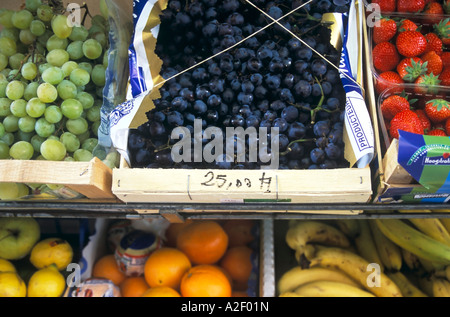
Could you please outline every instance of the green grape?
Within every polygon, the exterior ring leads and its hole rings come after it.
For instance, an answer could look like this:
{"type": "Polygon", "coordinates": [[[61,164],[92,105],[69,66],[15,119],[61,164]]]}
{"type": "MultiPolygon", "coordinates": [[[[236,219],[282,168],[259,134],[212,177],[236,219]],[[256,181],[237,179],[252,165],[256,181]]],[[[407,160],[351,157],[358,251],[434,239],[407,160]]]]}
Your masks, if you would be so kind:
{"type": "Polygon", "coordinates": [[[16,80],[22,83],[22,77],[20,73],[19,69],[12,69],[7,76],[8,80],[16,80]]]}
{"type": "Polygon", "coordinates": [[[72,82],[77,86],[84,86],[88,84],[90,80],[90,74],[85,70],[81,68],[77,68],[72,71],[69,77],[72,82]]]}
{"type": "Polygon", "coordinates": [[[25,58],[25,55],[21,53],[16,53],[12,55],[11,55],[8,60],[10,68],[14,70],[21,68],[22,62],[25,58]]]}
{"type": "Polygon", "coordinates": [[[44,71],[41,76],[43,81],[53,85],[57,85],[63,81],[64,79],[64,74],[63,70],[59,67],[53,66],[51,66],[44,70],[44,71]]]}
{"type": "MultiPolygon", "coordinates": [[[[6,87],[8,83],[8,81],[6,80],[0,80],[0,98],[5,98],[6,96],[6,87]]],[[[4,75],[2,74],[0,73],[0,75],[4,75]]]]}
{"type": "Polygon", "coordinates": [[[41,117],[36,122],[35,126],[35,130],[38,135],[42,137],[47,138],[52,135],[55,131],[55,125],[52,123],[48,122],[45,118],[41,117]]]}
{"type": "Polygon", "coordinates": [[[55,105],[51,105],[47,107],[44,112],[44,118],[50,123],[56,123],[60,122],[63,117],[63,115],[60,107],[55,105]]]}
{"type": "Polygon", "coordinates": [[[78,63],[78,68],[80,68],[86,70],[90,75],[91,73],[93,68],[91,64],[87,62],[82,62],[78,63]]]}
{"type": "Polygon", "coordinates": [[[8,65],[8,59],[5,55],[0,53],[0,70],[1,70],[5,69],[8,65]]]}
{"type": "Polygon", "coordinates": [[[78,68],[78,63],[74,62],[76,61],[69,61],[63,64],[61,68],[63,72],[64,76],[64,78],[68,77],[73,70],[77,68],[78,68]]]}
{"type": "Polygon", "coordinates": [[[32,12],[36,12],[38,8],[42,5],[42,1],[40,0],[25,0],[25,8],[28,10],[32,12]]]}
{"type": "Polygon", "coordinates": [[[1,31],[1,37],[7,37],[17,42],[19,41],[20,30],[16,28],[12,27],[13,28],[6,28],[1,31]]]}
{"type": "Polygon", "coordinates": [[[8,159],[9,157],[9,145],[3,141],[1,139],[0,142],[0,159],[8,159]]]}
{"type": "Polygon", "coordinates": [[[17,11],[13,14],[11,19],[13,26],[17,28],[22,30],[27,29],[29,28],[32,20],[33,20],[33,16],[31,12],[27,10],[19,10],[21,11],[17,11]]]}
{"type": "Polygon", "coordinates": [[[24,116],[26,117],[21,117],[18,122],[18,126],[19,130],[25,132],[30,133],[34,131],[35,131],[35,129],[36,119],[29,116],[24,116]]]}
{"type": "Polygon", "coordinates": [[[19,38],[22,44],[29,45],[33,44],[36,39],[36,36],[29,30],[31,29],[24,29],[26,30],[21,30],[19,34],[19,38]]]}
{"type": "Polygon", "coordinates": [[[76,161],[86,162],[90,161],[93,157],[93,154],[87,150],[83,149],[78,149],[73,153],[73,157],[75,160],[76,161]]]}
{"type": "Polygon", "coordinates": [[[0,99],[0,117],[5,117],[11,114],[10,107],[10,106],[12,102],[9,98],[3,97],[1,98],[0,99]]]}
{"type": "Polygon", "coordinates": [[[92,34],[91,34],[90,38],[94,39],[98,42],[99,42],[102,48],[102,49],[106,48],[106,47],[108,43],[107,37],[105,32],[96,32],[92,34]]]}
{"type": "Polygon", "coordinates": [[[5,55],[5,56],[9,57],[16,53],[17,51],[17,46],[16,42],[12,39],[7,37],[0,37],[0,53],[5,55]]]}
{"type": "Polygon", "coordinates": [[[48,38],[48,39],[45,44],[46,47],[48,51],[51,51],[55,49],[61,49],[65,50],[68,46],[69,44],[67,39],[62,39],[53,34],[48,38]]]}
{"type": "Polygon", "coordinates": [[[44,103],[51,103],[57,99],[58,97],[58,93],[57,88],[53,85],[49,83],[43,83],[41,84],[40,84],[37,90],[37,95],[40,100],[44,103]]]}
{"type": "Polygon", "coordinates": [[[62,161],[66,155],[67,151],[64,145],[61,141],[53,139],[47,139],[42,143],[40,148],[40,152],[45,159],[51,161],[62,161]]]}
{"type": "Polygon", "coordinates": [[[18,197],[21,198],[26,196],[29,195],[30,191],[30,188],[25,184],[21,183],[17,183],[18,188],[19,190],[18,197]]]}
{"type": "Polygon", "coordinates": [[[81,144],[81,148],[90,151],[88,152],[93,152],[98,143],[98,139],[96,138],[88,138],[81,144]]]}
{"type": "Polygon", "coordinates": [[[96,40],[91,38],[83,42],[83,46],[82,47],[84,56],[89,59],[93,60],[98,58],[101,56],[102,52],[102,47],[100,43],[96,40]]]}
{"type": "Polygon", "coordinates": [[[48,63],[44,62],[46,63],[42,63],[38,65],[38,70],[40,75],[42,75],[46,69],[51,68],[49,67],[54,67],[48,63]]]}
{"type": "Polygon", "coordinates": [[[19,130],[14,133],[16,142],[17,141],[21,141],[19,140],[30,142],[33,135],[35,135],[35,131],[27,132],[20,130],[20,127],[19,130]]]}
{"type": "Polygon", "coordinates": [[[69,162],[75,162],[75,159],[74,158],[70,156],[66,156],[64,159],[64,161],[69,162]]]}
{"type": "Polygon", "coordinates": [[[60,105],[62,113],[66,118],[71,119],[76,119],[82,116],[83,110],[83,105],[76,99],[66,99],[60,105]]]}
{"type": "Polygon", "coordinates": [[[30,142],[32,145],[35,152],[38,153],[40,152],[40,147],[42,143],[47,139],[36,134],[34,134],[31,138],[30,142]]]}
{"type": "Polygon", "coordinates": [[[66,127],[68,131],[76,135],[79,135],[84,133],[89,130],[87,129],[89,128],[88,123],[83,117],[80,117],[76,119],[68,119],[66,122],[66,127]]]}
{"type": "Polygon", "coordinates": [[[11,132],[6,132],[4,136],[0,138],[2,139],[1,140],[7,144],[9,146],[11,146],[14,142],[14,134],[11,132]]]}
{"type": "Polygon", "coordinates": [[[13,200],[19,198],[19,188],[16,183],[10,182],[3,182],[5,183],[0,183],[0,200],[13,200]]]}
{"type": "Polygon", "coordinates": [[[106,74],[106,69],[102,64],[98,64],[94,66],[91,74],[91,78],[95,85],[101,87],[102,87],[105,85],[106,77],[105,72],[106,74]]]}
{"type": "Polygon", "coordinates": [[[51,27],[55,35],[59,37],[60,38],[68,38],[71,34],[72,30],[72,26],[70,26],[67,20],[67,17],[63,15],[59,14],[55,15],[51,22],[51,27]]]}
{"type": "Polygon", "coordinates": [[[24,141],[19,141],[15,143],[10,147],[9,155],[14,159],[23,160],[28,160],[32,158],[34,153],[34,150],[30,142],[24,141]]]}
{"type": "Polygon", "coordinates": [[[104,16],[97,14],[91,18],[91,24],[93,25],[97,25],[101,26],[105,28],[105,27],[108,23],[108,22],[104,16]]]}
{"type": "Polygon", "coordinates": [[[75,26],[73,27],[71,35],[69,37],[70,40],[74,42],[77,41],[85,41],[88,37],[89,33],[85,26],[81,25],[77,26],[75,26]]]}
{"type": "Polygon", "coordinates": [[[46,108],[46,104],[39,99],[38,97],[34,97],[28,101],[26,107],[26,111],[29,116],[34,118],[38,118],[42,116],[43,115],[46,108]]]}
{"type": "Polygon", "coordinates": [[[26,108],[27,102],[26,100],[22,99],[16,99],[18,100],[14,100],[10,105],[10,113],[19,118],[27,116],[26,108]]]}
{"type": "Polygon", "coordinates": [[[83,48],[82,50],[83,42],[81,41],[73,41],[75,42],[71,42],[67,47],[67,51],[71,60],[79,60],[84,57],[83,48]]]}
{"type": "Polygon", "coordinates": [[[54,66],[61,67],[65,62],[69,61],[69,53],[63,49],[56,49],[49,51],[46,57],[47,62],[54,66]]]}
{"type": "Polygon", "coordinates": [[[0,122],[0,138],[4,136],[6,132],[4,126],[2,125],[4,124],[0,122]]]}
{"type": "Polygon", "coordinates": [[[40,5],[37,10],[37,16],[41,21],[45,22],[49,22],[52,20],[53,16],[53,10],[49,5],[43,4],[44,5],[40,5]]]}
{"type": "Polygon", "coordinates": [[[64,132],[60,137],[60,141],[63,143],[66,148],[68,152],[74,152],[80,148],[80,141],[76,135],[72,133],[68,132],[64,132]]]}
{"type": "Polygon", "coordinates": [[[93,122],[91,126],[92,133],[97,137],[98,137],[98,130],[100,126],[101,122],[100,120],[93,122]]]}
{"type": "Polygon", "coordinates": [[[108,56],[109,56],[108,54],[104,54],[103,57],[103,61],[102,63],[105,68],[107,68],[109,64],[107,63],[109,63],[108,56]]]}
{"type": "Polygon", "coordinates": [[[39,85],[39,82],[35,81],[31,82],[25,87],[24,94],[23,98],[28,101],[32,98],[37,97],[37,89],[39,85]]]}
{"type": "Polygon", "coordinates": [[[73,99],[77,97],[77,87],[74,83],[69,80],[63,80],[62,82],[57,85],[57,91],[60,98],[64,100],[69,99],[73,99]]]}
{"type": "Polygon", "coordinates": [[[78,92],[76,99],[80,101],[82,103],[84,111],[90,108],[94,105],[94,98],[91,94],[84,91],[78,92]]]}
{"type": "Polygon", "coordinates": [[[14,133],[14,132],[18,131],[18,124],[19,118],[14,116],[15,115],[10,114],[3,119],[3,124],[6,132],[14,133]]]}
{"type": "Polygon", "coordinates": [[[13,10],[5,9],[0,12],[0,24],[5,28],[13,28],[14,26],[12,22],[12,17],[14,13],[14,11],[13,10]]]}
{"type": "Polygon", "coordinates": [[[36,19],[32,21],[30,25],[30,31],[33,35],[37,36],[41,36],[45,34],[46,28],[45,24],[40,20],[36,20],[36,19]]]}
{"type": "Polygon", "coordinates": [[[77,136],[80,141],[80,143],[82,143],[87,139],[91,137],[91,134],[89,130],[87,130],[81,134],[77,135],[77,136]]]}
{"type": "Polygon", "coordinates": [[[31,62],[26,62],[22,67],[21,69],[21,73],[22,77],[28,80],[32,80],[37,76],[38,70],[37,66],[35,63],[31,62]]]}
{"type": "Polygon", "coordinates": [[[12,100],[16,100],[22,98],[24,93],[25,88],[21,81],[18,80],[14,80],[10,82],[7,84],[5,92],[7,97],[12,100]]]}

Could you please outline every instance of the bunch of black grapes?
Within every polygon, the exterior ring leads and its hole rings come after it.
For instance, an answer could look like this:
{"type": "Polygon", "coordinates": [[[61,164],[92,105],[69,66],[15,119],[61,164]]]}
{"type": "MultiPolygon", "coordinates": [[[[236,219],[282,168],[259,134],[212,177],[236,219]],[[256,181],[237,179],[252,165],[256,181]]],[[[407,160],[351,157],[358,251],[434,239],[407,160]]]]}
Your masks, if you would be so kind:
{"type": "MultiPolygon", "coordinates": [[[[196,142],[194,135],[194,120],[201,120],[203,130],[209,127],[220,127],[225,132],[226,127],[256,127],[279,128],[278,146],[280,169],[311,169],[348,167],[348,162],[344,159],[343,126],[343,112],[345,104],[345,93],[337,70],[320,56],[317,52],[333,64],[338,65],[340,54],[330,43],[330,26],[321,20],[323,13],[348,11],[348,0],[321,0],[312,2],[279,21],[284,27],[274,24],[264,29],[272,20],[243,0],[170,0],[166,9],[161,13],[161,23],[156,52],[163,62],[160,75],[167,80],[159,89],[162,96],[154,101],[155,108],[147,113],[148,121],[129,133],[128,147],[132,166],[155,168],[234,168],[257,169],[263,165],[262,160],[238,162],[235,154],[242,149],[236,146],[234,154],[226,152],[227,157],[210,162],[188,162],[174,163],[171,154],[172,146],[180,140],[171,138],[171,131],[178,126],[191,130],[192,144],[196,142]],[[304,41],[306,45],[284,29],[288,29],[304,41]],[[253,34],[239,45],[232,46],[253,34]]],[[[276,20],[304,3],[302,0],[253,0],[254,4],[276,20]]],[[[264,144],[269,154],[273,153],[270,140],[264,144]]],[[[209,139],[202,139],[202,146],[206,145],[209,139]]]]}

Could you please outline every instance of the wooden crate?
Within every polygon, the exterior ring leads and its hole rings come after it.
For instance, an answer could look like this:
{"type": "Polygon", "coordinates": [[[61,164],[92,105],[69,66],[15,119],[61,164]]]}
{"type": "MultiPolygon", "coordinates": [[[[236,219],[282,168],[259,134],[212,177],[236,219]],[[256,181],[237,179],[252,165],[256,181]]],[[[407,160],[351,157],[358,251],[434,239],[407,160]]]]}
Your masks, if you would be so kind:
{"type": "Polygon", "coordinates": [[[112,170],[108,167],[99,159],[95,157],[90,162],[74,162],[56,161],[34,160],[0,160],[0,182],[32,183],[45,184],[63,185],[69,189],[90,199],[117,199],[111,190],[112,178],[112,170]]]}

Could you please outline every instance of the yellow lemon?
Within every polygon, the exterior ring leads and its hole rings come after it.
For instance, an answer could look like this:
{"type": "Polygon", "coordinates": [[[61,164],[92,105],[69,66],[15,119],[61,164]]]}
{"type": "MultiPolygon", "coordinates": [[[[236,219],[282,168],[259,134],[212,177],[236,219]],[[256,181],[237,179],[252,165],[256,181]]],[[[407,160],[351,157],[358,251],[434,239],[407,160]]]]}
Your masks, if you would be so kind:
{"type": "Polygon", "coordinates": [[[15,272],[0,272],[0,297],[26,297],[27,291],[26,285],[19,275],[15,272]]]}
{"type": "Polygon", "coordinates": [[[16,272],[16,269],[13,263],[5,259],[0,258],[0,272],[16,272]]]}
{"type": "Polygon", "coordinates": [[[28,297],[60,297],[63,293],[66,286],[66,282],[64,277],[53,264],[51,266],[41,269],[40,269],[34,273],[29,280],[27,289],[28,291],[28,297]]]}
{"type": "Polygon", "coordinates": [[[38,242],[31,251],[30,258],[30,262],[38,269],[46,267],[53,264],[60,270],[66,269],[67,265],[71,263],[73,256],[73,250],[70,244],[66,240],[58,238],[48,238],[38,242]]]}

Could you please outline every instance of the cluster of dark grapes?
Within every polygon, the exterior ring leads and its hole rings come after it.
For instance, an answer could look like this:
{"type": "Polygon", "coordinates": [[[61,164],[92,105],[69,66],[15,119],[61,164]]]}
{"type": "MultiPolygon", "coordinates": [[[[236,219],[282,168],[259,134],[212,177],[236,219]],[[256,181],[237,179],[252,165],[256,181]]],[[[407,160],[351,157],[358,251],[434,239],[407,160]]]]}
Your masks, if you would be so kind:
{"type": "MultiPolygon", "coordinates": [[[[250,162],[239,162],[227,152],[228,157],[211,162],[190,162],[174,163],[171,154],[172,146],[180,140],[170,138],[175,127],[186,127],[191,133],[193,145],[196,141],[194,135],[194,120],[201,120],[203,131],[209,127],[218,127],[224,130],[228,127],[257,128],[278,128],[279,169],[302,169],[347,167],[348,163],[344,158],[343,127],[343,111],[345,104],[345,95],[338,71],[322,58],[337,66],[340,54],[330,43],[330,28],[321,18],[326,12],[344,12],[348,10],[348,1],[315,0],[280,20],[283,27],[275,24],[265,28],[272,20],[244,1],[234,0],[169,0],[167,9],[162,12],[156,52],[163,62],[160,76],[168,80],[159,89],[162,96],[154,101],[155,108],[147,113],[148,121],[129,133],[128,146],[132,167],[209,168],[235,168],[256,169],[261,167],[262,161],[250,162]],[[293,36],[286,29],[297,35],[302,41],[293,36]]],[[[295,0],[253,0],[254,4],[276,20],[307,1],[295,0]]],[[[268,153],[277,153],[271,148],[270,133],[265,144],[268,153]]],[[[209,139],[202,139],[203,146],[208,143],[209,139]]]]}

